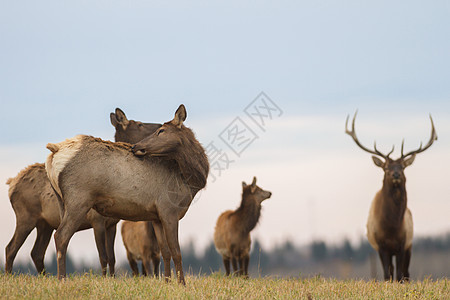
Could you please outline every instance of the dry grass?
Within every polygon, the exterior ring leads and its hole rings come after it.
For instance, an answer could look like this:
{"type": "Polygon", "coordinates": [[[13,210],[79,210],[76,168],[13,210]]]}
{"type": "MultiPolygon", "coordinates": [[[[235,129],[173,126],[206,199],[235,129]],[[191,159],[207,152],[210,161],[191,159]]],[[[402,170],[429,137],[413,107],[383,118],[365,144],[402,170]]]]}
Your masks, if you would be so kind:
{"type": "Polygon", "coordinates": [[[0,274],[0,299],[72,299],[76,298],[105,299],[143,299],[154,298],[201,299],[205,298],[226,299],[371,299],[450,299],[450,294],[448,289],[449,279],[417,281],[405,284],[350,280],[342,281],[320,278],[300,279],[296,278],[288,279],[262,278],[249,279],[235,278],[228,278],[218,274],[206,277],[188,276],[186,288],[174,282],[168,283],[158,279],[121,277],[113,278],[103,278],[97,275],[87,274],[80,276],[73,276],[63,281],[58,281],[55,277],[47,276],[11,275],[0,274]]]}

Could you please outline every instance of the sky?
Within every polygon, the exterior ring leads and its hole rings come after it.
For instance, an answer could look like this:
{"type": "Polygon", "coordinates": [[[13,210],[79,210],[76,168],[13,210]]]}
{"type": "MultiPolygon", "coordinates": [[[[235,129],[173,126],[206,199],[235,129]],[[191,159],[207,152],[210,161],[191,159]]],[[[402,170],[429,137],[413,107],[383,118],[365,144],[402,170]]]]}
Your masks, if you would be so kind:
{"type": "MultiPolygon", "coordinates": [[[[408,202],[413,215],[415,235],[438,235],[449,231],[450,107],[450,4],[446,1],[425,2],[421,1],[221,1],[70,1],[4,1],[0,3],[0,105],[1,109],[0,174],[0,247],[5,247],[14,233],[15,217],[8,199],[6,180],[33,162],[44,162],[49,152],[44,146],[49,142],[57,142],[81,133],[112,140],[114,132],[108,116],[118,106],[132,119],[148,122],[164,122],[171,119],[179,104],[185,104],[188,116],[185,124],[193,130],[204,147],[214,145],[234,161],[219,176],[214,169],[206,188],[200,192],[186,215],[180,222],[180,238],[182,245],[191,240],[200,252],[212,238],[215,223],[221,212],[238,207],[241,197],[241,181],[249,183],[255,175],[261,187],[272,192],[273,196],[264,203],[260,222],[252,233],[268,250],[289,239],[299,246],[319,238],[335,244],[347,237],[355,243],[365,236],[365,226],[371,201],[382,185],[383,171],[374,165],[369,154],[364,152],[344,133],[346,116],[358,110],[356,130],[361,142],[369,147],[376,141],[382,151],[388,151],[395,143],[397,157],[403,137],[406,149],[415,149],[430,138],[430,113],[433,117],[438,139],[432,147],[416,157],[414,164],[406,169],[408,202]],[[223,139],[235,122],[246,125],[253,133],[251,143],[237,155],[223,139]],[[261,128],[248,114],[260,100],[261,91],[269,104],[276,108],[261,128]]],[[[92,230],[74,234],[68,252],[77,260],[98,263],[92,230]]],[[[27,262],[36,234],[32,233],[17,256],[19,260],[27,262]]],[[[118,260],[125,260],[125,251],[119,233],[115,246],[118,260]]],[[[52,240],[46,257],[55,250],[52,240]]]]}

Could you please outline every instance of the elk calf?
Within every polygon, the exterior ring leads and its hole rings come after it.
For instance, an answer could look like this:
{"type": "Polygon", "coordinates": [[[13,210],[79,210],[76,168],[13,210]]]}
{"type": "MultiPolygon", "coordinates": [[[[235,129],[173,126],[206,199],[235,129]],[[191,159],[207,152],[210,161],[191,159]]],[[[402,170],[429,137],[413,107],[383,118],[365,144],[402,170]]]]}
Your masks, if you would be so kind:
{"type": "MultiPolygon", "coordinates": [[[[16,177],[8,179],[10,201],[16,216],[16,227],[14,235],[6,248],[5,272],[11,273],[14,260],[20,248],[33,229],[37,227],[37,237],[31,255],[38,273],[45,273],[44,266],[44,258],[53,230],[57,229],[60,223],[60,209],[57,196],[52,188],[43,164],[36,163],[20,171],[16,177]]],[[[85,216],[76,231],[93,228],[103,274],[106,275],[108,264],[111,276],[115,274],[115,268],[114,242],[116,231],[116,225],[119,219],[104,217],[91,209],[85,216]]],[[[111,124],[116,128],[115,137],[116,141],[135,143],[148,136],[161,126],[161,124],[147,123],[132,120],[128,120],[124,112],[117,107],[114,113],[110,114],[111,124]]]]}
{"type": "Polygon", "coordinates": [[[152,223],[148,221],[141,221],[137,222],[127,221],[123,221],[121,230],[123,242],[127,252],[127,257],[134,276],[139,276],[139,272],[137,264],[137,261],[142,261],[142,272],[144,276],[151,275],[152,273],[151,265],[153,264],[153,274],[158,277],[160,261],[160,249],[158,245],[154,229],[152,223]]]}
{"type": "Polygon", "coordinates": [[[235,274],[248,276],[249,255],[251,243],[250,233],[257,224],[260,216],[262,201],[271,197],[271,192],[262,189],[256,185],[256,177],[254,177],[251,186],[242,181],[243,190],[240,207],[234,211],[229,210],[224,212],[219,217],[215,228],[214,239],[215,246],[218,252],[222,257],[226,272],[226,275],[230,275],[230,260],[235,274]]]}
{"type": "Polygon", "coordinates": [[[348,116],[346,123],[346,133],[350,135],[358,146],[365,151],[375,155],[372,158],[376,166],[383,168],[384,174],[383,185],[381,189],[376,195],[372,203],[367,224],[367,233],[368,239],[373,248],[378,252],[382,263],[385,280],[393,280],[394,276],[394,270],[392,260],[394,255],[396,259],[396,278],[398,281],[409,280],[409,266],[411,255],[413,232],[412,214],[407,207],[406,178],[404,174],[404,169],[412,164],[417,154],[422,152],[429,148],[437,138],[432,118],[430,116],[432,128],[430,139],[426,146],[422,148],[422,143],[418,149],[403,155],[403,148],[404,144],[402,141],[401,156],[398,160],[394,160],[389,157],[393,152],[395,147],[386,155],[378,151],[375,143],[373,151],[361,145],[356,135],[355,126],[356,112],[352,124],[352,130],[347,130],[348,122],[348,116]]]}
{"type": "Polygon", "coordinates": [[[113,143],[89,136],[80,135],[57,144],[48,144],[47,148],[53,152],[47,157],[46,168],[52,186],[58,193],[64,204],[64,215],[55,235],[55,242],[57,250],[58,278],[64,278],[66,273],[65,262],[66,252],[69,241],[89,209],[93,208],[102,215],[132,221],[152,221],[164,261],[166,279],[170,276],[170,259],[173,258],[179,282],[185,284],[178,238],[178,222],[184,216],[197,192],[205,187],[209,170],[209,165],[205,151],[191,130],[183,125],[186,115],[185,105],[180,105],[175,114],[174,119],[162,125],[157,131],[134,146],[124,143],[113,143]]]}

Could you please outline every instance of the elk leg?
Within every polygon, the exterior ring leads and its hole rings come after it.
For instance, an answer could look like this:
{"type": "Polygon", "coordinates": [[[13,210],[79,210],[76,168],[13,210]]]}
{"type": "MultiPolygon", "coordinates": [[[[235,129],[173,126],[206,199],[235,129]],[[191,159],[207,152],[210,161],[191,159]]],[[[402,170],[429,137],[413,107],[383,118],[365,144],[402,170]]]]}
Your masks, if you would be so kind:
{"type": "Polygon", "coordinates": [[[165,279],[167,283],[169,279],[171,277],[171,273],[170,266],[171,255],[167,242],[164,230],[161,223],[159,222],[154,222],[152,221],[153,226],[155,231],[155,233],[161,252],[163,259],[164,267],[165,279]]]}
{"type": "Polygon", "coordinates": [[[171,220],[166,218],[162,220],[162,223],[166,237],[166,239],[172,258],[174,262],[176,274],[177,274],[178,282],[185,285],[185,281],[182,266],[182,258],[179,244],[178,235],[178,220],[173,218],[171,220]]]}
{"type": "Polygon", "coordinates": [[[93,227],[96,245],[98,251],[99,257],[100,262],[102,270],[102,275],[106,277],[107,271],[107,264],[106,243],[106,230],[104,226],[104,224],[94,224],[93,227]]]}
{"type": "Polygon", "coordinates": [[[142,274],[143,276],[147,276],[147,272],[145,266],[144,261],[142,261],[141,266],[142,270],[142,274]]]}
{"type": "Polygon", "coordinates": [[[393,276],[392,257],[388,252],[383,250],[379,250],[379,254],[383,269],[384,275],[384,279],[385,281],[389,281],[392,280],[393,276]]]}
{"type": "Polygon", "coordinates": [[[115,261],[114,242],[116,234],[116,224],[114,224],[106,229],[106,251],[107,259],[109,267],[110,276],[114,276],[115,274],[115,261]]]}
{"type": "Polygon", "coordinates": [[[50,241],[53,230],[53,228],[47,224],[38,225],[37,230],[37,237],[31,253],[31,256],[36,268],[38,273],[45,274],[44,263],[44,258],[46,250],[50,241]]]}
{"type": "Polygon", "coordinates": [[[136,260],[133,257],[131,253],[127,251],[127,258],[129,262],[131,268],[134,276],[139,276],[139,271],[136,260]]]}
{"type": "Polygon", "coordinates": [[[232,256],[231,258],[231,262],[233,269],[234,275],[236,275],[238,271],[238,269],[237,260],[235,256],[232,256]]]}
{"type": "Polygon", "coordinates": [[[57,253],[58,279],[64,279],[66,276],[66,254],[68,245],[70,240],[73,235],[77,230],[85,217],[90,207],[84,205],[84,209],[81,203],[78,204],[77,207],[73,207],[66,202],[66,205],[63,218],[60,225],[56,231],[54,237],[57,253]]]}
{"type": "Polygon", "coordinates": [[[391,283],[394,279],[394,266],[392,261],[393,257],[392,255],[389,255],[389,276],[391,283]]]}
{"type": "Polygon", "coordinates": [[[243,259],[244,267],[244,274],[247,278],[248,277],[248,273],[249,261],[249,255],[247,255],[249,254],[245,255],[243,259]]]}
{"type": "Polygon", "coordinates": [[[160,258],[159,254],[153,254],[152,256],[152,260],[154,271],[154,276],[157,277],[159,276],[159,272],[160,258]]]}
{"type": "Polygon", "coordinates": [[[145,277],[146,276],[151,276],[152,274],[151,261],[149,257],[148,257],[142,260],[142,269],[145,277]],[[145,270],[145,274],[144,272],[145,270]]]}
{"type": "Polygon", "coordinates": [[[241,255],[241,257],[239,257],[239,276],[242,276],[244,273],[244,259],[241,255]]]}
{"type": "Polygon", "coordinates": [[[405,250],[403,265],[403,273],[404,279],[405,281],[409,281],[410,277],[409,271],[409,267],[411,256],[411,246],[409,249],[405,250]]]}
{"type": "Polygon", "coordinates": [[[230,274],[230,258],[228,257],[223,256],[223,261],[226,273],[226,276],[229,276],[230,274]]]}
{"type": "Polygon", "coordinates": [[[402,282],[404,277],[403,270],[404,260],[405,256],[404,249],[402,249],[397,253],[396,258],[396,280],[400,282],[401,280],[402,282]]]}
{"type": "Polygon", "coordinates": [[[5,273],[12,273],[13,262],[16,256],[18,251],[28,236],[34,228],[36,224],[19,224],[19,222],[16,222],[16,228],[13,236],[11,240],[7,246],[5,250],[5,254],[6,258],[5,263],[5,273]]]}
{"type": "Polygon", "coordinates": [[[232,246],[232,261],[233,267],[235,274],[239,276],[242,275],[243,261],[242,263],[241,250],[234,246],[232,246]],[[239,264],[239,269],[238,266],[238,262],[239,264]]]}

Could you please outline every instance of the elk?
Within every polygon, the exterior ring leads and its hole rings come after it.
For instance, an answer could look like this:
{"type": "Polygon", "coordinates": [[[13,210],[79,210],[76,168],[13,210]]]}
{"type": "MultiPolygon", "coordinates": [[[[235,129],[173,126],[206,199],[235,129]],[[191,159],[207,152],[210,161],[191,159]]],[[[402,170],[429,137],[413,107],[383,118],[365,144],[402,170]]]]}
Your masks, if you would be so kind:
{"type": "Polygon", "coordinates": [[[248,276],[249,255],[251,243],[250,232],[254,229],[258,222],[261,210],[261,203],[266,199],[271,198],[271,192],[262,189],[256,185],[256,177],[253,177],[253,182],[249,185],[242,181],[243,192],[240,207],[234,211],[230,210],[226,211],[219,216],[216,224],[214,236],[214,243],[217,251],[222,256],[227,276],[230,275],[230,260],[236,275],[241,275],[248,276]]]}
{"type": "MultiPolygon", "coordinates": [[[[44,257],[53,231],[57,229],[60,223],[60,210],[57,197],[48,179],[44,164],[36,163],[20,171],[16,177],[8,179],[10,201],[16,216],[16,227],[14,235],[5,250],[6,254],[5,271],[11,273],[16,255],[26,239],[33,229],[37,228],[37,237],[31,253],[32,259],[38,273],[45,273],[44,262],[44,257]]],[[[76,231],[93,228],[103,274],[107,274],[107,266],[109,265],[110,275],[114,275],[115,271],[114,241],[118,219],[103,217],[94,210],[89,210],[76,231]]],[[[133,143],[141,140],[152,133],[162,125],[160,124],[144,123],[127,119],[125,113],[117,107],[114,113],[110,114],[111,123],[116,129],[115,137],[116,141],[123,141],[133,143]]]]}
{"type": "Polygon", "coordinates": [[[355,126],[356,112],[352,122],[352,129],[348,131],[348,125],[349,115],[346,121],[346,128],[345,132],[350,135],[359,148],[367,152],[373,154],[372,158],[375,165],[383,169],[384,173],[383,185],[381,189],[375,196],[372,202],[367,223],[367,236],[370,244],[378,253],[382,264],[385,280],[389,281],[394,279],[394,269],[392,260],[394,255],[396,262],[396,281],[402,281],[409,280],[410,275],[408,270],[411,257],[411,253],[413,233],[413,224],[411,212],[407,206],[406,180],[404,169],[413,163],[416,155],[426,150],[437,140],[437,136],[433,121],[430,114],[431,126],[431,136],[427,144],[423,148],[421,143],[419,149],[403,154],[404,140],[402,141],[401,152],[401,157],[395,160],[388,157],[394,152],[394,145],[387,155],[379,151],[374,142],[374,150],[368,149],[360,143],[356,135],[355,126]]]}
{"type": "Polygon", "coordinates": [[[116,107],[115,113],[110,113],[110,120],[115,129],[115,142],[123,142],[133,144],[138,142],[154,133],[158,129],[162,126],[162,124],[156,123],[145,123],[138,121],[128,120],[124,112],[120,109],[116,107]]]}
{"type": "Polygon", "coordinates": [[[209,170],[209,165],[205,151],[191,130],[183,125],[187,114],[184,105],[180,105],[171,121],[166,122],[153,134],[133,146],[125,143],[114,143],[90,136],[80,135],[57,144],[48,143],[47,147],[51,152],[46,161],[46,170],[51,183],[64,205],[64,213],[61,223],[54,236],[57,250],[58,278],[63,279],[66,273],[65,259],[68,243],[87,212],[92,208],[104,216],[133,221],[152,221],[163,258],[166,281],[170,276],[170,259],[173,259],[179,283],[185,284],[178,235],[178,222],[186,213],[196,193],[205,187],[209,170]]]}
{"type": "Polygon", "coordinates": [[[151,275],[152,273],[151,265],[153,264],[153,273],[155,277],[158,277],[160,261],[160,249],[158,245],[154,229],[152,223],[148,221],[141,221],[137,222],[127,221],[123,221],[121,230],[123,242],[126,249],[128,260],[134,276],[139,276],[139,270],[137,264],[138,259],[142,261],[142,272],[144,276],[151,275]]]}

